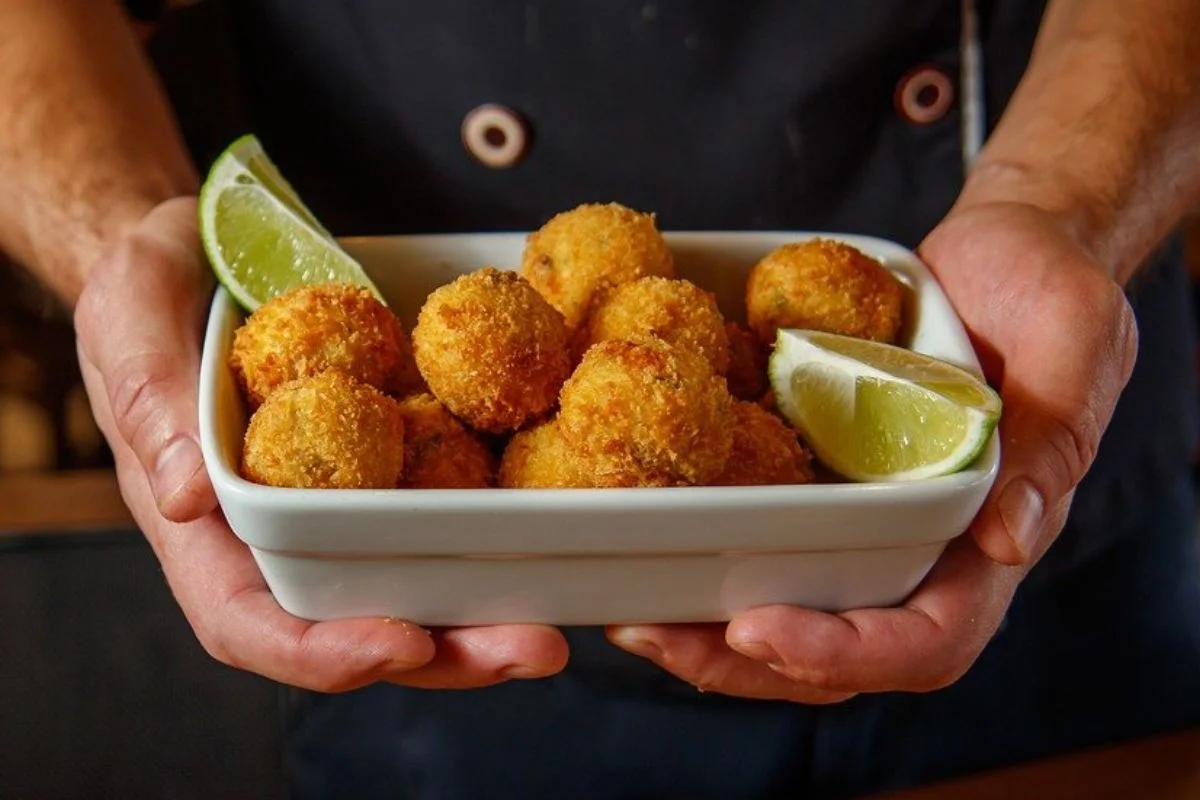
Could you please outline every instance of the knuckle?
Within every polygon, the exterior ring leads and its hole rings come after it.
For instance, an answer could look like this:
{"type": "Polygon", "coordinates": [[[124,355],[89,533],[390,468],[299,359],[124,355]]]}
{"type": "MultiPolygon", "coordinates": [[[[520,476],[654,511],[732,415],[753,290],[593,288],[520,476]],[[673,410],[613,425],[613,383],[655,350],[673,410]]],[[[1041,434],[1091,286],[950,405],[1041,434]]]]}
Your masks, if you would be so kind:
{"type": "MultiPolygon", "coordinates": [[[[313,637],[314,627],[306,627],[295,636],[289,636],[279,656],[278,668],[293,681],[301,681],[303,687],[312,691],[331,694],[349,691],[370,683],[373,676],[382,672],[388,663],[387,655],[382,652],[365,662],[349,659],[342,661],[331,659],[328,649],[315,642],[313,637]]],[[[370,649],[366,640],[360,640],[349,647],[353,650],[361,651],[370,649]]]]}
{"type": "MultiPolygon", "coordinates": [[[[105,309],[108,304],[106,288],[100,279],[93,278],[86,283],[80,294],[73,313],[73,322],[81,352],[91,361],[96,361],[92,346],[95,338],[102,331],[106,316],[105,309]]],[[[98,266],[95,270],[99,271],[103,268],[98,266]]]]}
{"type": "Polygon", "coordinates": [[[1120,379],[1122,386],[1127,383],[1132,374],[1136,362],[1139,345],[1139,331],[1136,317],[1126,294],[1122,291],[1118,291],[1116,300],[1117,306],[1114,338],[1114,346],[1116,350],[1116,356],[1120,365],[1120,379]]]}
{"type": "Polygon", "coordinates": [[[952,664],[932,671],[918,678],[910,688],[917,693],[930,693],[946,689],[960,680],[966,674],[966,668],[956,664],[952,664]]]}
{"type": "Polygon", "coordinates": [[[1109,417],[1119,395],[1131,375],[1137,354],[1138,332],[1136,318],[1126,295],[1119,285],[1098,270],[1087,271],[1079,289],[1079,313],[1059,320],[1065,327],[1058,331],[1063,340],[1076,342],[1076,356],[1087,360],[1087,372],[1091,377],[1089,385],[1072,394],[1070,402],[1046,405],[1043,409],[1044,416],[1045,466],[1049,471],[1051,485],[1041,487],[1054,497],[1066,494],[1083,479],[1096,458],[1109,417]]]}
{"type": "Polygon", "coordinates": [[[235,655],[225,644],[222,637],[200,626],[194,626],[194,631],[198,641],[207,655],[221,664],[237,669],[242,667],[235,655]]]}
{"type": "Polygon", "coordinates": [[[919,693],[927,693],[939,691],[947,688],[961,680],[970,669],[986,644],[986,640],[977,631],[970,631],[959,637],[951,637],[946,642],[945,647],[939,649],[928,661],[929,667],[915,675],[907,688],[911,691],[919,693]]]}
{"type": "Polygon", "coordinates": [[[124,358],[111,368],[106,376],[110,407],[119,433],[139,454],[154,432],[164,433],[168,417],[170,386],[175,367],[167,358],[151,354],[124,358]]]}
{"type": "Polygon", "coordinates": [[[1048,420],[1049,431],[1046,440],[1049,447],[1050,465],[1060,484],[1055,495],[1064,494],[1081,481],[1096,457],[1099,447],[1103,426],[1094,407],[1089,403],[1084,406],[1073,420],[1065,420],[1060,416],[1051,416],[1048,420]]]}
{"type": "Polygon", "coordinates": [[[1093,300],[1090,304],[1097,318],[1104,320],[1106,324],[1098,326],[1098,334],[1103,338],[1098,349],[1103,359],[1118,367],[1122,386],[1132,371],[1138,348],[1138,328],[1136,316],[1125,290],[1114,281],[1101,275],[1093,283],[1093,300]]]}
{"type": "Polygon", "coordinates": [[[124,238],[115,248],[112,254],[113,267],[119,272],[125,272],[161,266],[166,256],[162,242],[145,235],[133,234],[124,238]]]}

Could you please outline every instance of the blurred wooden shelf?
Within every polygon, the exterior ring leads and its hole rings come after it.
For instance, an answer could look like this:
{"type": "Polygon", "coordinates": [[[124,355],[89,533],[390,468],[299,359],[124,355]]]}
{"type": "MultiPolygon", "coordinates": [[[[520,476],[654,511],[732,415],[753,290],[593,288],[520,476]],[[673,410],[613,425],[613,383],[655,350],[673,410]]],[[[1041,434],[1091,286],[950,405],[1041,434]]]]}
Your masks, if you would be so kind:
{"type": "Polygon", "coordinates": [[[87,470],[81,471],[14,473],[0,475],[0,536],[33,534],[62,531],[75,533],[89,529],[99,530],[134,525],[133,520],[121,496],[114,471],[109,470],[87,470]]]}

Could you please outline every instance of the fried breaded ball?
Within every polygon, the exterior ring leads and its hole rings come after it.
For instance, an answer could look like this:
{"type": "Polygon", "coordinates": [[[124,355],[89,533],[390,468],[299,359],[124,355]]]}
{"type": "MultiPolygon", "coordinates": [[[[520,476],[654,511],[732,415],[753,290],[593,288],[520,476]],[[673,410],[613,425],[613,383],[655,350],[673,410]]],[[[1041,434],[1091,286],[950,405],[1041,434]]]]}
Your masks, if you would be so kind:
{"type": "Polygon", "coordinates": [[[504,488],[589,488],[594,484],[583,461],[568,444],[563,437],[557,420],[551,419],[514,435],[505,448],[499,467],[499,485],[504,488]]]}
{"type": "Polygon", "coordinates": [[[717,374],[724,375],[729,365],[730,352],[728,335],[714,295],[685,280],[651,276],[617,286],[600,299],[581,329],[575,343],[576,356],[580,357],[592,345],[602,341],[621,340],[636,342],[658,340],[687,349],[704,357],[717,374]]]}
{"type": "Polygon", "coordinates": [[[591,347],[561,392],[559,420],[566,441],[594,467],[597,482],[607,485],[683,485],[708,483],[722,471],[732,445],[733,403],[724,383],[701,355],[661,342],[606,341],[591,347]]]}
{"type": "Polygon", "coordinates": [[[771,252],[752,269],[747,285],[746,300],[749,325],[764,344],[772,344],[779,328],[812,329],[890,343],[894,342],[902,320],[903,288],[898,279],[880,263],[848,244],[817,238],[806,242],[783,245],[771,252]]]}
{"type": "Polygon", "coordinates": [[[730,393],[739,400],[758,401],[767,390],[768,350],[748,328],[733,321],[726,323],[725,329],[729,344],[730,357],[726,377],[730,393]]]}
{"type": "Polygon", "coordinates": [[[483,442],[429,393],[413,395],[401,401],[400,406],[404,422],[404,467],[399,488],[430,489],[453,488],[489,488],[495,485],[496,464],[493,454],[483,442]]]}
{"type": "Polygon", "coordinates": [[[585,204],[555,216],[528,238],[523,258],[522,274],[564,317],[568,328],[573,331],[584,321],[597,294],[615,286],[646,276],[675,277],[673,257],[658,229],[653,215],[639,212],[616,203],[585,204]]]}
{"type": "Polygon", "coordinates": [[[404,423],[398,402],[376,388],[336,371],[326,371],[314,377],[297,379],[277,388],[253,414],[245,434],[241,470],[246,480],[275,487],[369,489],[394,488],[404,465],[404,423]]]}
{"type": "Polygon", "coordinates": [[[712,483],[721,486],[784,485],[810,483],[814,478],[810,454],[801,444],[797,433],[777,417],[754,403],[739,401],[734,404],[734,424],[732,449],[723,471],[712,483]]]}
{"type": "Polygon", "coordinates": [[[336,369],[358,380],[385,391],[395,390],[413,370],[409,343],[400,322],[393,312],[366,289],[348,284],[324,284],[300,287],[275,297],[262,304],[236,331],[230,358],[230,363],[252,408],[258,406],[275,389],[285,383],[303,377],[311,377],[330,369],[336,369]]]}
{"type": "Polygon", "coordinates": [[[476,430],[492,433],[509,432],[548,412],[557,400],[558,393],[570,370],[568,335],[561,315],[520,275],[487,267],[462,276],[432,292],[421,309],[412,335],[415,360],[432,393],[454,414],[476,430]]]}

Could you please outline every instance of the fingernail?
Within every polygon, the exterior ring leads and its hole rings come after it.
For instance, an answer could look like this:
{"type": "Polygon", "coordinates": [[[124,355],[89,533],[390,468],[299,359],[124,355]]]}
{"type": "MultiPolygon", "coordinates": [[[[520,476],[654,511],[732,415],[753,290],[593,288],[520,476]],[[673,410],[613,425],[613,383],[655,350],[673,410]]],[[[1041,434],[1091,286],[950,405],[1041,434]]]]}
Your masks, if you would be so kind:
{"type": "Polygon", "coordinates": [[[524,680],[540,678],[545,676],[545,672],[524,664],[516,664],[504,668],[499,672],[500,676],[506,679],[513,679],[524,680]]]}
{"type": "Polygon", "coordinates": [[[614,644],[634,654],[657,662],[661,660],[663,652],[660,646],[650,640],[643,637],[636,630],[622,629],[611,634],[610,639],[614,644]]]}
{"type": "Polygon", "coordinates": [[[781,664],[782,660],[774,649],[766,643],[761,641],[738,642],[734,641],[728,643],[732,649],[754,660],[766,662],[770,665],[781,664]]]}
{"type": "Polygon", "coordinates": [[[180,436],[169,443],[160,453],[154,468],[154,488],[156,498],[160,505],[171,498],[185,486],[202,465],[202,458],[200,450],[194,439],[188,436],[180,436]]]}
{"type": "Polygon", "coordinates": [[[998,512],[1009,536],[1023,554],[1027,557],[1031,554],[1038,540],[1044,508],[1044,502],[1038,490],[1027,479],[1019,478],[1009,483],[1002,491],[997,501],[998,512]]]}

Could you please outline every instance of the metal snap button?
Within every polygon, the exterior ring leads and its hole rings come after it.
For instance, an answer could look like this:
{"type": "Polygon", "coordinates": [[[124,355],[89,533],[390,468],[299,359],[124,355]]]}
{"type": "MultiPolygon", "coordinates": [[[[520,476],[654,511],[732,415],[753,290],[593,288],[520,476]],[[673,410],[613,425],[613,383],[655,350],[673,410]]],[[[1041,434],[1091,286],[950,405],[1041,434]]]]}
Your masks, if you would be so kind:
{"type": "Polygon", "coordinates": [[[496,104],[484,104],[470,111],[464,119],[461,128],[462,140],[467,151],[482,164],[494,169],[510,168],[522,159],[527,149],[529,137],[525,123],[518,114],[508,107],[496,104]]]}
{"type": "Polygon", "coordinates": [[[952,82],[947,74],[938,68],[930,66],[922,66],[907,73],[898,83],[895,94],[895,103],[899,112],[907,121],[917,124],[928,124],[940,120],[949,110],[953,101],[954,89],[952,82]]]}

